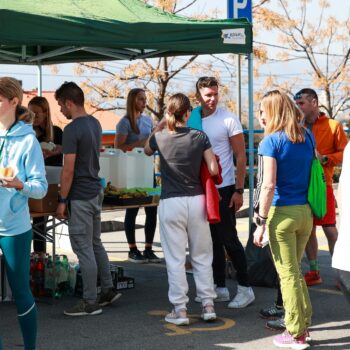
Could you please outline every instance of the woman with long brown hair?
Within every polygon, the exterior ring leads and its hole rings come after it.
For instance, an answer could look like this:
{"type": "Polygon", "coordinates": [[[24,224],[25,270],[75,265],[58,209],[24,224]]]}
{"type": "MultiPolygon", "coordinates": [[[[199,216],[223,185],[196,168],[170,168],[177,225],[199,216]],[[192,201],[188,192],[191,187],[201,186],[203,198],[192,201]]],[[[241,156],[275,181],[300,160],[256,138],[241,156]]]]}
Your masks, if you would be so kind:
{"type": "Polygon", "coordinates": [[[62,150],[62,138],[63,134],[62,129],[52,123],[51,114],[49,104],[46,98],[41,96],[35,96],[29,101],[28,105],[28,109],[33,112],[34,116],[33,124],[33,128],[36,134],[37,138],[40,143],[50,143],[50,147],[42,146],[46,166],[62,166],[63,159],[62,150]]]}
{"type": "MultiPolygon", "coordinates": [[[[33,128],[36,134],[37,139],[41,144],[46,167],[47,166],[63,166],[62,142],[63,132],[58,126],[54,126],[52,122],[49,104],[45,97],[35,96],[28,102],[28,108],[34,115],[33,124],[33,128]]],[[[33,250],[36,252],[46,252],[46,239],[44,238],[45,232],[45,217],[37,217],[32,219],[36,229],[33,233],[33,250]],[[40,235],[35,231],[40,231],[40,235]]]]}
{"type": "MultiPolygon", "coordinates": [[[[119,122],[116,129],[115,148],[118,148],[125,152],[136,147],[144,147],[146,141],[153,129],[153,122],[151,118],[143,113],[146,107],[147,100],[145,90],[138,88],[134,88],[129,91],[127,98],[127,113],[119,122]]],[[[145,224],[145,249],[142,254],[137,248],[135,236],[135,228],[136,218],[139,208],[134,208],[126,209],[124,224],[127,239],[130,250],[128,256],[128,260],[135,263],[141,263],[152,262],[157,263],[161,261],[155,254],[152,248],[156,228],[157,218],[157,206],[145,208],[146,219],[145,224]]]]}
{"type": "Polygon", "coordinates": [[[275,90],[267,93],[263,98],[260,105],[260,124],[265,130],[265,136],[259,146],[259,176],[257,190],[256,223],[258,227],[254,234],[254,242],[257,246],[261,246],[264,233],[268,231],[270,247],[275,265],[279,275],[285,312],[285,319],[286,331],[279,336],[274,338],[274,344],[279,347],[289,347],[293,349],[305,349],[309,347],[307,340],[309,336],[308,328],[311,324],[312,308],[307,288],[300,267],[301,260],[312,228],[312,215],[307,196],[315,139],[302,125],[303,115],[290,98],[285,93],[275,90]]]}

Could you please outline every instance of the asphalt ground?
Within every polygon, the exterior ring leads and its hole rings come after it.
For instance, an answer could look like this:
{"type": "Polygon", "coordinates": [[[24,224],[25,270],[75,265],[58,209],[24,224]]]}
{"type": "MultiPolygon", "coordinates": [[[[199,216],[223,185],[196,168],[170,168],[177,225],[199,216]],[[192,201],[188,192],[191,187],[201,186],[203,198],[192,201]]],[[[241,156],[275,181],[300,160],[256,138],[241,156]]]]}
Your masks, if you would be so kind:
{"type": "MultiPolygon", "coordinates": [[[[255,302],[246,308],[238,310],[228,309],[226,303],[219,303],[215,305],[218,318],[215,322],[206,323],[200,319],[200,305],[194,302],[195,288],[192,274],[188,274],[190,301],[188,305],[190,320],[190,326],[178,327],[167,324],[164,320],[164,315],[172,309],[167,297],[168,286],[165,264],[151,264],[137,265],[127,261],[127,246],[123,230],[102,235],[111,260],[117,261],[124,269],[124,275],[135,278],[135,288],[122,291],[123,295],[114,305],[105,307],[101,315],[84,317],[70,317],[63,315],[63,310],[75,303],[78,299],[66,296],[60,299],[37,299],[39,323],[38,328],[38,343],[37,350],[50,349],[56,350],[67,349],[71,350],[90,349],[112,350],[117,349],[171,350],[180,349],[276,349],[272,343],[273,336],[279,334],[264,328],[265,320],[259,318],[258,313],[261,308],[272,305],[276,294],[274,289],[257,287],[253,287],[256,297],[255,302]]],[[[314,313],[311,331],[313,349],[350,349],[350,307],[341,293],[335,287],[335,276],[330,266],[331,260],[322,230],[318,230],[320,249],[319,256],[323,280],[323,284],[309,288],[314,313]]],[[[14,350],[23,348],[22,341],[16,316],[15,304],[11,302],[2,302],[0,306],[0,332],[5,350],[14,350]]],[[[237,220],[237,226],[241,240],[245,245],[248,235],[248,218],[242,218],[237,220]]],[[[57,238],[59,252],[69,254],[71,261],[75,257],[70,250],[66,235],[57,238]]],[[[113,220],[122,222],[124,213],[120,211],[104,214],[102,220],[113,220]]],[[[236,281],[228,278],[227,283],[233,298],[236,290],[236,281]]],[[[158,229],[155,239],[155,248],[162,257],[158,229]]],[[[137,230],[137,241],[142,242],[144,236],[142,228],[137,230]]],[[[144,221],[144,214],[141,209],[137,221],[141,226],[144,221]]],[[[308,269],[304,258],[303,269],[308,269]]],[[[62,234],[67,232],[63,226],[62,234]]],[[[138,248],[143,249],[141,242],[138,248]]]]}

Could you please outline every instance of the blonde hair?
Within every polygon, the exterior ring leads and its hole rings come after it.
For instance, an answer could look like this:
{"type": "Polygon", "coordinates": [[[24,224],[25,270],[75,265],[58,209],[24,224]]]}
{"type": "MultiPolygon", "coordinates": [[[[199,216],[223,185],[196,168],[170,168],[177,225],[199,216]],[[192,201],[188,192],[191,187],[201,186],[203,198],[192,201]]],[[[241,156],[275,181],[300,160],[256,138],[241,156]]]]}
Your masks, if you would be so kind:
{"type": "Polygon", "coordinates": [[[265,130],[265,134],[271,134],[279,131],[283,131],[291,142],[296,143],[300,143],[305,141],[305,132],[302,123],[304,116],[291,99],[284,93],[276,89],[265,94],[261,101],[261,105],[264,109],[267,121],[268,121],[265,130]]]}
{"type": "Polygon", "coordinates": [[[52,124],[50,109],[49,104],[46,98],[44,97],[38,96],[34,96],[29,102],[27,107],[32,106],[34,105],[40,107],[45,114],[46,115],[44,133],[44,138],[46,142],[53,142],[53,122],[52,124]]]}
{"type": "Polygon", "coordinates": [[[0,77],[0,95],[1,95],[10,100],[17,97],[19,101],[16,107],[15,116],[16,121],[23,121],[27,123],[32,123],[34,114],[26,108],[21,105],[23,98],[23,91],[19,81],[13,78],[9,77],[0,77]]]}
{"type": "Polygon", "coordinates": [[[138,115],[138,111],[136,109],[136,99],[138,94],[141,93],[145,93],[145,90],[140,88],[134,88],[129,91],[127,98],[127,118],[129,119],[131,127],[134,133],[139,134],[140,132],[139,128],[138,128],[136,119],[138,115]]]}
{"type": "Polygon", "coordinates": [[[190,101],[187,96],[181,93],[177,93],[169,98],[167,106],[167,113],[166,117],[167,127],[169,131],[175,131],[176,129],[176,122],[183,122],[185,113],[191,109],[191,106],[190,101]]]}

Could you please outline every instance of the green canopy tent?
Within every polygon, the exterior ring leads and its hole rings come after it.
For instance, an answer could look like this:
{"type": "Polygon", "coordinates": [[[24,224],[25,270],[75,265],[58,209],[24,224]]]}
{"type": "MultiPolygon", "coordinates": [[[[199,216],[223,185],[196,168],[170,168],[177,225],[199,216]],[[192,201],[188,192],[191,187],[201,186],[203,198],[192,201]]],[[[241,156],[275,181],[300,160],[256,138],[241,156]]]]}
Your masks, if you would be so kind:
{"type": "Polygon", "coordinates": [[[0,5],[0,63],[25,64],[46,64],[91,61],[110,60],[130,60],[148,57],[171,56],[220,53],[231,53],[248,54],[252,52],[252,26],[246,19],[232,20],[194,20],[170,14],[149,6],[138,0],[52,0],[48,1],[40,0],[1,0],[0,5]]]}
{"type": "MultiPolygon", "coordinates": [[[[249,116],[249,161],[251,190],[253,182],[253,82],[252,55],[252,25],[246,19],[208,20],[194,20],[170,14],[146,5],[139,0],[0,0],[0,64],[16,64],[37,65],[39,69],[39,93],[41,93],[41,65],[75,62],[110,60],[130,60],[154,57],[223,53],[248,54],[249,116]]],[[[250,203],[252,203],[252,191],[250,191],[250,203]]],[[[250,213],[252,217],[252,205],[250,213]]]]}

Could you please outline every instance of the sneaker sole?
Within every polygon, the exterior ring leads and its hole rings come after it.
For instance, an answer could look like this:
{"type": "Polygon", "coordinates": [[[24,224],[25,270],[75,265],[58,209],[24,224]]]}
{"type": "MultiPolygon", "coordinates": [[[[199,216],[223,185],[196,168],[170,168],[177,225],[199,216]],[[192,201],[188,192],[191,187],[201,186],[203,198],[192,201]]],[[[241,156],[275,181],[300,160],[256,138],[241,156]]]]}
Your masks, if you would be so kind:
{"type": "Polygon", "coordinates": [[[110,305],[120,298],[122,295],[121,293],[117,293],[114,297],[114,298],[109,301],[107,301],[103,303],[99,303],[99,305],[103,307],[109,305],[110,305]]]}
{"type": "Polygon", "coordinates": [[[225,302],[230,301],[230,297],[223,297],[221,298],[216,298],[215,297],[214,302],[225,302]]]}
{"type": "Polygon", "coordinates": [[[273,339],[273,344],[276,346],[280,348],[290,348],[296,350],[302,350],[310,348],[310,345],[308,344],[283,344],[279,343],[274,340],[273,339]]]}
{"type": "Polygon", "coordinates": [[[102,313],[102,309],[98,309],[100,310],[96,310],[90,313],[85,312],[75,313],[70,313],[66,311],[64,311],[64,314],[68,316],[74,316],[72,317],[79,316],[90,316],[97,315],[102,313]]]}
{"type": "Polygon", "coordinates": [[[165,321],[172,324],[179,326],[185,325],[189,325],[189,319],[187,318],[173,319],[169,319],[165,317],[165,321]]]}
{"type": "Polygon", "coordinates": [[[228,308],[239,309],[244,308],[248,306],[254,302],[255,301],[255,297],[254,299],[250,300],[243,304],[238,306],[235,305],[230,303],[228,304],[228,308]]]}
{"type": "Polygon", "coordinates": [[[207,313],[202,315],[202,319],[207,322],[209,321],[213,321],[216,320],[217,316],[216,318],[216,313],[207,313]]]}
{"type": "Polygon", "coordinates": [[[148,262],[153,263],[161,263],[161,259],[148,259],[148,262]]]}
{"type": "Polygon", "coordinates": [[[280,316],[265,316],[259,313],[259,317],[265,320],[276,320],[280,319],[284,317],[284,315],[279,317],[280,316]]]}
{"type": "Polygon", "coordinates": [[[138,264],[141,264],[148,263],[148,260],[135,260],[131,258],[128,258],[128,261],[131,262],[138,264]]]}
{"type": "MultiPolygon", "coordinates": [[[[213,300],[215,303],[220,302],[225,302],[230,301],[230,298],[217,298],[213,300]]],[[[195,297],[194,300],[195,302],[200,303],[201,303],[201,299],[199,297],[195,297]]]]}
{"type": "Polygon", "coordinates": [[[265,328],[271,331],[280,332],[282,332],[287,328],[283,327],[285,328],[280,327],[282,328],[274,328],[267,325],[267,322],[265,325],[265,328]]]}

